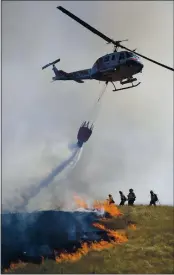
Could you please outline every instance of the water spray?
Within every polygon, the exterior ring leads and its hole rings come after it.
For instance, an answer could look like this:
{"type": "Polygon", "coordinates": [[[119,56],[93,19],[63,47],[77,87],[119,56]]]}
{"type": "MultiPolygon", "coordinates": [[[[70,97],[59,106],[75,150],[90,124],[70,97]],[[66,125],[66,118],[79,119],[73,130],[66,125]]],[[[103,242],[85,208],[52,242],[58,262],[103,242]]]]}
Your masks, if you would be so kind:
{"type": "MultiPolygon", "coordinates": [[[[16,208],[18,208],[17,211],[25,210],[30,200],[36,196],[42,189],[48,187],[49,183],[50,185],[54,179],[62,172],[66,169],[66,173],[68,168],[68,171],[70,168],[70,170],[74,169],[76,165],[80,158],[82,152],[82,148],[79,148],[77,145],[76,147],[72,152],[71,156],[60,164],[50,172],[48,176],[43,179],[39,184],[32,187],[21,194],[21,196],[23,199],[23,204],[16,208]]],[[[67,176],[68,173],[67,172],[66,175],[67,176]]]]}

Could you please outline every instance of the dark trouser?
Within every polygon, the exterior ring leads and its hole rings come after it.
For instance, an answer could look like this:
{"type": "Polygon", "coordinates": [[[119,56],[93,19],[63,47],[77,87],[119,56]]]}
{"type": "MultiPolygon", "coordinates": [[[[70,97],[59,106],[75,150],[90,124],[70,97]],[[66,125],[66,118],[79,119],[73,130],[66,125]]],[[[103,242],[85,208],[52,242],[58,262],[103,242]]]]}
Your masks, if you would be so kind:
{"type": "Polygon", "coordinates": [[[153,200],[151,200],[149,205],[152,206],[152,205],[156,206],[156,202],[153,200]]]}
{"type": "Polygon", "coordinates": [[[129,201],[128,199],[128,205],[133,206],[134,204],[135,199],[134,201],[134,199],[130,199],[129,201]]]}
{"type": "Polygon", "coordinates": [[[120,204],[118,205],[124,205],[126,201],[125,200],[121,200],[120,204]]]}

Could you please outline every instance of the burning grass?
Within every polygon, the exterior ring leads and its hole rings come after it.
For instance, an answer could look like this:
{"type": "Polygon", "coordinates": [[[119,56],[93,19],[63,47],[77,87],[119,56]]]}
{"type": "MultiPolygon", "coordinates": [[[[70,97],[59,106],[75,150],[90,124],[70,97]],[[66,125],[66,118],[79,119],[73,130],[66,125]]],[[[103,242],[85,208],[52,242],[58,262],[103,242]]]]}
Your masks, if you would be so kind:
{"type": "Polygon", "coordinates": [[[12,272],[16,270],[18,270],[25,267],[27,264],[28,263],[25,263],[20,260],[16,263],[11,262],[13,263],[11,263],[9,268],[5,269],[4,268],[4,273],[8,273],[12,272]]]}
{"type": "MultiPolygon", "coordinates": [[[[81,242],[81,247],[76,249],[73,253],[71,253],[67,251],[59,253],[54,250],[56,263],[69,262],[75,262],[81,259],[83,255],[84,256],[86,255],[91,251],[100,251],[106,249],[112,248],[114,245],[122,243],[127,241],[127,236],[126,238],[125,234],[120,234],[114,230],[113,230],[106,228],[106,226],[101,224],[99,218],[98,219],[98,223],[93,223],[92,226],[104,232],[106,237],[107,234],[107,239],[105,239],[101,237],[99,241],[81,242]]],[[[107,201],[102,202],[96,201],[93,203],[92,210],[98,211],[102,211],[105,214],[109,215],[109,217],[117,217],[122,216],[122,214],[116,206],[115,204],[110,204],[109,205],[107,201]]],[[[77,208],[90,209],[90,206],[83,199],[76,195],[75,194],[74,199],[77,208]]],[[[15,266],[19,266],[23,263],[20,260],[20,264],[12,263],[11,264],[9,269],[4,269],[5,273],[6,273],[13,270],[15,266]]],[[[105,218],[101,219],[101,221],[104,220],[104,221],[109,220],[105,218]]],[[[42,265],[44,262],[44,258],[42,255],[42,265]]]]}
{"type": "Polygon", "coordinates": [[[104,212],[108,214],[112,217],[116,217],[121,216],[123,215],[120,210],[119,210],[115,204],[109,204],[108,201],[102,201],[104,202],[99,201],[95,201],[93,205],[93,208],[100,211],[103,210],[104,210],[104,212]]]}
{"type": "MultiPolygon", "coordinates": [[[[123,215],[116,205],[114,204],[109,204],[107,200],[105,201],[100,201],[96,200],[92,205],[92,207],[82,198],[77,195],[74,195],[74,201],[76,205],[77,208],[91,209],[104,212],[106,214],[110,215],[110,217],[116,217],[121,216],[123,215]]],[[[106,220],[106,217],[105,218],[106,220]]]]}
{"type": "Polygon", "coordinates": [[[74,195],[74,201],[76,205],[76,207],[87,209],[88,208],[88,204],[84,201],[86,200],[84,200],[80,197],[78,195],[74,195]]]}
{"type": "Polygon", "coordinates": [[[135,229],[137,228],[135,224],[131,224],[127,227],[133,230],[137,230],[135,229]]]}
{"type": "MultiPolygon", "coordinates": [[[[125,206],[120,208],[123,214],[120,215],[119,207],[117,209],[118,216],[114,214],[112,219],[101,219],[92,224],[93,226],[98,229],[107,233],[108,239],[90,243],[86,242],[81,243],[81,247],[73,253],[62,253],[56,256],[56,261],[46,260],[40,265],[35,265],[30,263],[21,270],[24,273],[58,273],[69,273],[73,274],[84,273],[108,273],[113,274],[117,273],[128,274],[155,274],[159,273],[162,274],[173,274],[174,272],[173,258],[174,250],[173,251],[174,244],[173,207],[160,206],[155,208],[144,206],[136,206],[132,208],[125,206]]],[[[13,269],[10,273],[21,273],[19,269],[13,269]]],[[[99,203],[100,207],[104,207],[105,203],[99,203]]]]}
{"type": "MultiPolygon", "coordinates": [[[[107,240],[102,240],[98,242],[93,242],[89,244],[85,242],[81,244],[81,248],[77,249],[77,251],[73,253],[67,253],[69,252],[62,253],[57,257],[55,259],[57,263],[66,262],[75,262],[81,259],[83,255],[84,256],[86,255],[91,251],[100,251],[106,249],[112,248],[115,244],[122,243],[127,241],[127,237],[125,235],[117,233],[116,231],[108,229],[103,225],[99,223],[94,223],[93,226],[106,232],[109,238],[108,242],[107,240]]],[[[112,217],[121,216],[122,214],[115,204],[110,204],[106,201],[101,202],[96,200],[93,204],[92,208],[99,211],[103,210],[103,212],[108,214],[112,217]]],[[[76,195],[74,197],[75,204],[76,202],[76,207],[84,208],[85,209],[89,209],[89,206],[85,200],[80,197],[76,195]]]]}
{"type": "Polygon", "coordinates": [[[99,242],[93,242],[90,244],[89,244],[85,242],[82,245],[75,253],[62,253],[57,257],[56,258],[56,262],[58,263],[70,261],[68,262],[74,262],[79,260],[83,257],[82,256],[86,255],[91,251],[100,251],[105,249],[109,249],[113,247],[114,245],[119,244],[120,244],[127,241],[128,240],[125,234],[120,234],[117,232],[113,230],[108,229],[103,225],[99,223],[94,223],[93,226],[100,229],[105,231],[108,235],[110,238],[110,240],[108,241],[102,240],[99,242]]]}

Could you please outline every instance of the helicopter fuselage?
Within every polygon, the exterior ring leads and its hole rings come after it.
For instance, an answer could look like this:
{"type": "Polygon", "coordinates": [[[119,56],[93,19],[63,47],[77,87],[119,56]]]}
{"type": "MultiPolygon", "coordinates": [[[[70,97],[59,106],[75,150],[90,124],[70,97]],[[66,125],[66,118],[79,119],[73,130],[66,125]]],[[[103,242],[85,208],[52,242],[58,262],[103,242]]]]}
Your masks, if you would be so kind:
{"type": "Polygon", "coordinates": [[[80,83],[83,83],[83,80],[90,80],[94,79],[100,81],[111,82],[122,81],[125,79],[129,79],[133,77],[133,75],[134,75],[142,71],[143,67],[143,65],[139,58],[136,54],[126,51],[122,51],[120,52],[116,52],[105,55],[99,58],[94,64],[92,68],[68,73],[61,70],[58,70],[54,64],[53,69],[55,75],[52,79],[54,80],[52,81],[58,80],[62,80],[64,81],[69,80],[73,80],[80,83]]]}
{"type": "Polygon", "coordinates": [[[120,81],[131,78],[136,74],[142,71],[143,67],[143,65],[139,57],[134,54],[127,51],[123,51],[119,52],[115,52],[104,56],[99,58],[94,64],[91,70],[91,74],[92,78],[101,81],[108,81],[113,82],[120,81]]]}

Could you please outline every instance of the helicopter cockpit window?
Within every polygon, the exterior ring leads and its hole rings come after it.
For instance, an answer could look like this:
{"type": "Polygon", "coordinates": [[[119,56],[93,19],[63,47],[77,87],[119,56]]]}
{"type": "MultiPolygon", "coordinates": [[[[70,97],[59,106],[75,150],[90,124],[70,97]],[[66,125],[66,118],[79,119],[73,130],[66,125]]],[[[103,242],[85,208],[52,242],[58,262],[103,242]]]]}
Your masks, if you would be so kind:
{"type": "Polygon", "coordinates": [[[104,58],[104,62],[108,62],[109,60],[109,56],[107,56],[104,58]]]}
{"type": "Polygon", "coordinates": [[[119,60],[121,60],[125,58],[124,52],[121,52],[120,55],[119,60]]]}
{"type": "Polygon", "coordinates": [[[126,57],[128,58],[132,57],[132,53],[128,52],[126,52],[126,57]]]}

